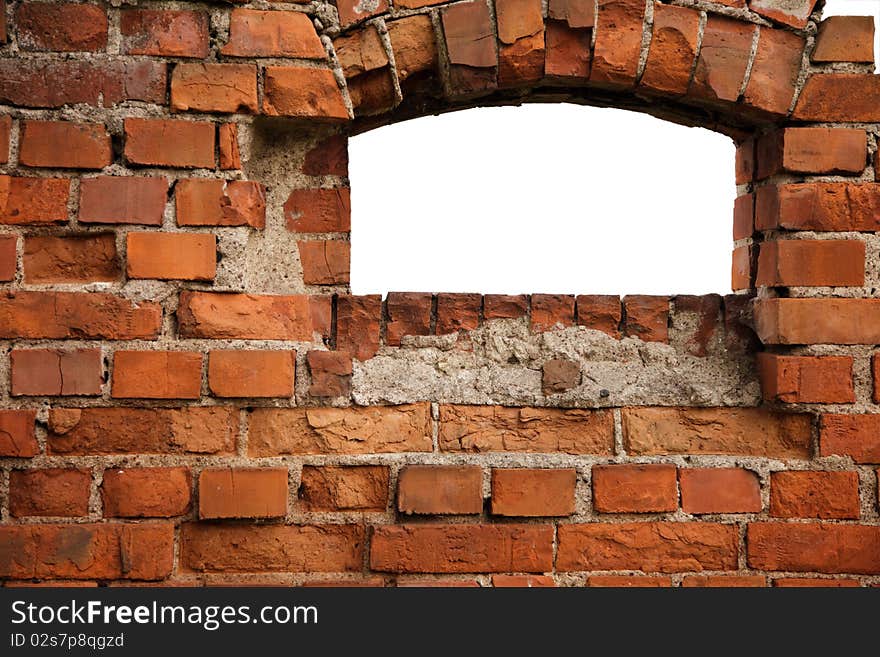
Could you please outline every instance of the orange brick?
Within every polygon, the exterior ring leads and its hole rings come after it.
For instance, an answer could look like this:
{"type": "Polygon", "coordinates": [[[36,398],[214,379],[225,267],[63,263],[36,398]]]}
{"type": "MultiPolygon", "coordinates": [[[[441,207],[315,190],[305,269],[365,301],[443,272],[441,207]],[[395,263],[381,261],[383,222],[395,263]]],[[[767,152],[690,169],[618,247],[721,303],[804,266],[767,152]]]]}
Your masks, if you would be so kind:
{"type": "Polygon", "coordinates": [[[669,301],[667,297],[640,295],[630,295],[623,298],[624,311],[626,315],[625,326],[626,335],[640,338],[645,341],[668,342],[668,325],[669,301]]]}
{"type": "Polygon", "coordinates": [[[574,325],[575,298],[570,295],[558,295],[536,294],[531,296],[531,329],[535,332],[542,332],[562,327],[568,327],[574,325]]]}
{"type": "Polygon", "coordinates": [[[796,121],[851,122],[871,123],[880,120],[880,77],[873,74],[845,73],[817,73],[808,77],[791,118],[796,121]]]}
{"type": "Polygon", "coordinates": [[[766,577],[759,575],[686,575],[682,581],[682,587],[689,588],[742,588],[767,587],[766,577]]]}
{"type": "Polygon", "coordinates": [[[593,499],[594,508],[601,513],[639,513],[673,511],[678,508],[678,496],[676,478],[676,469],[674,465],[661,464],[657,465],[616,465],[594,466],[592,471],[593,499]]]}
{"type": "Polygon", "coordinates": [[[386,327],[386,343],[390,346],[399,346],[403,336],[431,335],[431,317],[432,295],[425,293],[409,293],[393,292],[388,294],[386,301],[388,320],[386,327]]]}
{"type": "Polygon", "coordinates": [[[774,580],[773,585],[780,588],[844,588],[849,587],[856,588],[860,586],[858,580],[843,578],[828,579],[822,578],[782,578],[774,580]]]}
{"type": "Polygon", "coordinates": [[[92,233],[84,235],[52,236],[26,236],[23,257],[24,280],[28,283],[71,283],[114,282],[119,280],[121,272],[117,252],[115,235],[110,233],[101,234],[92,233]]]}
{"type": "Polygon", "coordinates": [[[141,278],[195,280],[213,280],[216,274],[217,250],[216,237],[210,234],[192,233],[144,233],[127,233],[127,273],[130,278],[141,278]]]}
{"type": "Polygon", "coordinates": [[[615,296],[593,295],[579,295],[576,299],[576,306],[577,324],[593,330],[599,330],[615,338],[619,338],[621,334],[620,328],[622,309],[620,298],[615,296]]]}
{"type": "Polygon", "coordinates": [[[482,469],[477,466],[406,466],[401,470],[398,481],[397,507],[400,512],[410,514],[477,514],[482,512],[483,503],[482,490],[482,469]]]}
{"type": "Polygon", "coordinates": [[[18,237],[15,235],[0,235],[0,281],[6,282],[14,280],[18,269],[17,256],[17,251],[18,237]]]}
{"type": "Polygon", "coordinates": [[[36,411],[30,410],[0,410],[0,456],[9,457],[29,458],[37,455],[41,451],[35,436],[36,411]]]}
{"type": "Polygon", "coordinates": [[[336,330],[337,348],[351,354],[355,358],[362,361],[370,358],[376,354],[379,348],[380,336],[380,324],[382,316],[382,300],[380,295],[353,296],[349,295],[340,295],[337,299],[337,325],[336,330]]]}
{"type": "Polygon", "coordinates": [[[853,358],[845,356],[810,357],[784,356],[761,352],[758,356],[759,373],[764,399],[772,401],[776,400],[788,403],[855,403],[855,395],[853,383],[853,358]]]}
{"type": "Polygon", "coordinates": [[[880,463],[880,415],[837,415],[830,414],[821,416],[820,427],[820,456],[838,455],[851,457],[856,463],[880,463]]]}
{"type": "Polygon", "coordinates": [[[299,493],[300,503],[305,511],[351,511],[382,512],[386,510],[388,505],[390,472],[388,466],[303,466],[299,493]]]}
{"type": "Polygon", "coordinates": [[[759,513],[762,509],[760,483],[757,475],[753,472],[739,468],[681,468],[679,474],[682,503],[682,509],[685,513],[696,514],[723,513],[759,513]]]}
{"type": "Polygon", "coordinates": [[[874,63],[874,19],[870,16],[829,16],[820,23],[815,47],[811,56],[812,61],[817,63],[836,62],[874,63]]]}
{"type": "Polygon", "coordinates": [[[442,293],[437,295],[437,313],[435,331],[438,336],[465,330],[473,330],[479,327],[482,302],[482,296],[478,294],[458,294],[442,293]]]}
{"type": "Polygon", "coordinates": [[[130,54],[187,57],[202,59],[208,56],[210,42],[208,13],[202,11],[123,9],[120,13],[120,25],[122,36],[122,52],[130,54]]]}
{"type": "Polygon", "coordinates": [[[333,397],[348,396],[351,391],[351,381],[353,369],[351,356],[347,352],[311,351],[307,353],[307,362],[309,367],[311,382],[309,389],[309,395],[320,397],[333,397]]]}
{"type": "Polygon", "coordinates": [[[171,108],[175,111],[189,111],[235,113],[256,113],[258,108],[257,87],[257,70],[254,64],[230,64],[180,63],[175,66],[171,79],[171,108]]]}
{"type": "Polygon", "coordinates": [[[260,518],[283,517],[287,514],[288,472],[286,468],[211,468],[202,471],[199,478],[199,517],[203,519],[222,518],[260,518]]]}
{"type": "Polygon", "coordinates": [[[497,588],[521,588],[544,587],[555,587],[556,585],[552,577],[544,575],[492,575],[492,585],[497,588]]]}
{"type": "Polygon", "coordinates": [[[792,518],[846,519],[858,519],[860,515],[859,488],[858,472],[834,472],[789,471],[771,473],[770,515],[775,517],[792,518]]]}
{"type": "Polygon", "coordinates": [[[143,224],[161,227],[167,198],[168,180],[162,177],[99,176],[94,178],[85,178],[80,180],[80,198],[78,219],[80,223],[98,223],[143,224]]]}
{"type": "Polygon", "coordinates": [[[756,332],[764,344],[880,344],[880,299],[826,298],[773,298],[757,300],[754,310],[756,332]]]}
{"type": "Polygon", "coordinates": [[[69,179],[61,178],[31,178],[0,175],[0,224],[13,225],[34,225],[66,222],[68,218],[68,202],[70,183],[69,179]]]}
{"type": "Polygon", "coordinates": [[[64,350],[60,349],[30,349],[24,350],[14,349],[10,352],[11,376],[11,391],[13,396],[24,395],[50,396],[63,395],[100,395],[103,381],[103,369],[101,349],[64,350]]]}
{"type": "Polygon", "coordinates": [[[840,574],[862,574],[871,575],[880,573],[880,527],[848,524],[770,522],[764,523],[751,523],[747,530],[747,541],[748,563],[751,568],[762,570],[840,574]]]}
{"type": "Polygon", "coordinates": [[[657,576],[617,575],[606,575],[602,576],[589,576],[586,581],[586,586],[590,587],[613,588],[664,588],[672,586],[671,577],[657,576]]]}
{"type": "Polygon", "coordinates": [[[248,350],[244,351],[222,350],[210,352],[208,364],[208,384],[213,395],[219,397],[279,397],[288,398],[292,396],[295,370],[295,351],[285,351],[248,350]]]}
{"type": "Polygon", "coordinates": [[[631,87],[635,84],[641,52],[642,35],[646,4],[638,0],[598,0],[598,13],[596,19],[596,36],[590,81],[601,84],[619,87],[631,87]]]}
{"type": "Polygon", "coordinates": [[[483,301],[484,318],[487,320],[496,319],[515,319],[525,316],[528,312],[529,302],[527,297],[522,295],[485,295],[483,301]]]}
{"type": "Polygon", "coordinates": [[[73,517],[84,516],[88,514],[91,480],[91,472],[87,469],[59,469],[23,470],[14,470],[10,472],[9,490],[9,502],[10,514],[15,517],[34,516],[58,516],[73,517]]]}
{"type": "Polygon", "coordinates": [[[283,11],[260,11],[234,8],[230,14],[229,35],[228,42],[220,49],[223,55],[239,57],[289,57],[313,59],[326,59],[326,53],[309,16],[303,12],[283,11]]]}
{"type": "Polygon", "coordinates": [[[179,226],[249,226],[255,228],[265,227],[266,204],[265,187],[258,182],[246,181],[229,181],[209,179],[187,179],[178,181],[175,187],[175,195],[177,222],[179,226]]]}
{"type": "Polygon", "coordinates": [[[297,244],[303,272],[303,282],[308,285],[344,285],[348,283],[350,278],[350,242],[339,240],[316,240],[314,241],[298,241],[297,244]]]}
{"type": "Polygon", "coordinates": [[[351,228],[350,217],[351,212],[350,189],[343,187],[329,189],[294,189],[283,206],[284,214],[288,229],[295,232],[308,233],[348,232],[351,228]]]}
{"type": "Polygon", "coordinates": [[[19,161],[22,165],[34,167],[91,169],[100,169],[110,164],[113,159],[111,141],[103,124],[64,122],[66,121],[46,121],[22,120],[21,127],[19,161]]]}
{"type": "Polygon", "coordinates": [[[841,128],[808,128],[786,128],[768,133],[758,140],[758,179],[763,179],[783,172],[812,174],[859,174],[865,169],[867,160],[867,133],[864,129],[841,128]]]}
{"type": "Polygon", "coordinates": [[[200,353],[180,351],[117,351],[114,357],[112,383],[112,397],[117,398],[188,399],[199,399],[201,390],[201,379],[202,357],[200,353]]]}
{"type": "Polygon", "coordinates": [[[762,286],[863,286],[865,279],[865,243],[858,240],[784,240],[763,242],[760,246],[756,284],[762,286]]]}
{"type": "Polygon", "coordinates": [[[503,469],[493,468],[492,473],[492,514],[503,516],[565,516],[573,513],[575,509],[575,488],[577,476],[575,469],[503,469]]]}
{"type": "Polygon", "coordinates": [[[342,93],[331,70],[291,66],[293,67],[266,67],[264,71],[265,79],[265,90],[263,100],[263,111],[267,116],[289,116],[337,122],[346,122],[350,117],[344,103],[342,93]]]}
{"type": "Polygon", "coordinates": [[[125,137],[124,155],[130,164],[191,168],[214,168],[215,128],[213,123],[202,121],[127,118],[124,123],[125,137]]]}
{"type": "Polygon", "coordinates": [[[172,517],[188,514],[191,504],[192,476],[187,467],[159,467],[157,468],[113,468],[104,471],[101,492],[105,517],[141,518],[146,517],[172,517]]]}

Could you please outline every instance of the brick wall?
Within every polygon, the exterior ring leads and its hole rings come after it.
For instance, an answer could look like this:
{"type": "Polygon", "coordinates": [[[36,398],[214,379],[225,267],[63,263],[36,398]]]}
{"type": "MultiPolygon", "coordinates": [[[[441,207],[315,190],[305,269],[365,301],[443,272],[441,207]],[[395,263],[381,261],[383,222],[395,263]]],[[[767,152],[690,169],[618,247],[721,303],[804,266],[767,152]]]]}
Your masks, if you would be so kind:
{"type": "Polygon", "coordinates": [[[880,523],[877,476],[880,465],[880,298],[880,187],[875,155],[880,127],[880,77],[873,75],[870,19],[821,18],[816,0],[647,1],[643,0],[473,0],[451,3],[411,0],[262,5],[191,2],[143,5],[0,0],[0,339],[0,578],[7,585],[187,585],[736,586],[871,586],[880,583],[880,523]],[[350,295],[347,137],[378,125],[449,109],[546,99],[634,109],[728,134],[737,143],[731,296],[673,297],[391,293],[387,297],[350,295]]]}

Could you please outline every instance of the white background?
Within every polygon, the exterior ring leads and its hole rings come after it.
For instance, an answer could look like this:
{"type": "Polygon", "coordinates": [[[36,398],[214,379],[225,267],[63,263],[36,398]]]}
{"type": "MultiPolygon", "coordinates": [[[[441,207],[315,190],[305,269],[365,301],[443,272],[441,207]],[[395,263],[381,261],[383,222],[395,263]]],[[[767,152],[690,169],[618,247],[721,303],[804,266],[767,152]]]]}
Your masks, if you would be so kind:
{"type": "MultiPolygon", "coordinates": [[[[353,138],[350,143],[350,176],[352,188],[352,290],[357,294],[403,291],[513,293],[655,294],[728,292],[730,284],[734,146],[729,138],[703,129],[684,127],[636,113],[563,104],[532,104],[519,107],[481,108],[422,118],[377,129],[353,138]]],[[[880,0],[828,0],[825,14],[880,15],[880,0]]]]}

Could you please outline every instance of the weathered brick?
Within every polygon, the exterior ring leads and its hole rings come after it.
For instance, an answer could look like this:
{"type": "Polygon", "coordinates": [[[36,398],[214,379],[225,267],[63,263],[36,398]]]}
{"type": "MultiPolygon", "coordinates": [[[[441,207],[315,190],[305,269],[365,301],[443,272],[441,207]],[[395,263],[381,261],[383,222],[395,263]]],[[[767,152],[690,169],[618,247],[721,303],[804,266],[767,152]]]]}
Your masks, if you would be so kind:
{"type": "Polygon", "coordinates": [[[782,458],[808,458],[810,454],[812,418],[806,414],[789,414],[751,408],[626,408],[621,411],[625,449],[629,454],[640,455],[683,454],[716,454],[749,455],[782,458]]]}
{"type": "Polygon", "coordinates": [[[669,301],[668,297],[641,295],[629,295],[623,298],[623,305],[626,316],[624,329],[627,336],[636,337],[648,342],[668,342],[668,331],[669,301]]]}
{"type": "Polygon", "coordinates": [[[9,506],[10,514],[15,517],[38,516],[78,517],[88,515],[91,480],[91,471],[85,468],[73,469],[56,468],[33,470],[12,470],[9,475],[9,506]]]}
{"type": "Polygon", "coordinates": [[[428,293],[415,293],[393,292],[388,294],[386,301],[386,308],[388,319],[386,326],[386,343],[390,346],[400,346],[403,336],[431,335],[431,327],[432,295],[428,293]]]}
{"type": "Polygon", "coordinates": [[[211,393],[218,397],[275,397],[290,398],[293,394],[295,367],[295,351],[245,350],[221,350],[210,352],[208,362],[208,383],[211,393]]]}
{"type": "Polygon", "coordinates": [[[435,332],[438,336],[462,331],[474,330],[479,327],[482,302],[482,296],[478,294],[458,293],[442,293],[437,295],[436,321],[435,332]]]}
{"type": "Polygon", "coordinates": [[[734,206],[733,239],[740,240],[752,237],[754,230],[755,196],[754,192],[737,197],[735,201],[734,206]]]}
{"type": "Polygon", "coordinates": [[[353,369],[351,356],[347,352],[337,351],[308,351],[307,359],[310,375],[309,395],[320,397],[332,397],[349,396],[351,389],[351,381],[353,369]]]}
{"type": "Polygon", "coordinates": [[[109,517],[137,518],[150,517],[173,517],[187,514],[191,506],[192,476],[187,467],[136,468],[112,468],[104,471],[101,492],[104,516],[109,517]]]}
{"type": "Polygon", "coordinates": [[[572,28],[591,28],[595,26],[595,2],[588,0],[550,0],[548,6],[549,17],[555,20],[564,21],[572,28]]]}
{"type": "Polygon", "coordinates": [[[18,267],[17,256],[17,251],[18,237],[15,235],[0,235],[0,281],[7,282],[15,279],[18,267]]]}
{"type": "Polygon", "coordinates": [[[453,95],[466,96],[485,92],[497,88],[497,53],[495,29],[486,3],[479,0],[457,4],[442,8],[441,19],[449,64],[449,81],[453,95]]]}
{"type": "Polygon", "coordinates": [[[114,357],[112,383],[112,397],[117,398],[186,399],[199,399],[201,390],[202,353],[182,351],[116,351],[114,357]]]}
{"type": "MultiPolygon", "coordinates": [[[[388,4],[387,0],[377,0],[372,3],[364,4],[358,0],[333,0],[338,12],[341,26],[345,27],[364,20],[372,16],[387,12],[388,8],[388,4]]],[[[407,8],[407,5],[412,4],[412,8],[436,4],[433,0],[405,0],[401,6],[407,8]]]]}
{"type": "Polygon", "coordinates": [[[175,187],[175,198],[177,222],[179,226],[249,226],[255,228],[265,227],[266,205],[266,189],[260,182],[234,180],[230,181],[210,179],[187,179],[178,181],[175,187]]]}
{"type": "Polygon", "coordinates": [[[453,466],[409,465],[401,469],[398,480],[397,508],[401,513],[434,515],[449,514],[480,514],[483,508],[482,483],[482,469],[478,466],[453,466]]]}
{"type": "Polygon", "coordinates": [[[572,454],[611,454],[613,442],[613,418],[610,411],[600,410],[593,411],[576,409],[524,408],[493,406],[444,405],[440,406],[439,442],[441,450],[476,452],[505,451],[522,452],[560,452],[572,454]]]}
{"type": "MultiPolygon", "coordinates": [[[[348,138],[344,135],[333,135],[318,142],[305,154],[302,170],[304,174],[312,176],[330,175],[339,176],[348,176],[348,138]]],[[[296,191],[291,193],[292,198],[296,191]]]]}
{"type": "Polygon", "coordinates": [[[765,587],[767,586],[766,578],[761,575],[686,575],[682,581],[682,587],[689,588],[742,588],[765,587]]]}
{"type": "Polygon", "coordinates": [[[818,0],[789,0],[785,1],[775,0],[749,0],[750,9],[767,18],[795,28],[804,28],[818,0]]]}
{"type": "Polygon", "coordinates": [[[653,33],[644,72],[639,83],[639,87],[665,94],[684,95],[687,91],[698,50],[700,21],[700,12],[689,8],[654,3],[653,33]]]}
{"type": "Polygon", "coordinates": [[[342,240],[312,240],[297,242],[302,271],[303,282],[307,285],[346,285],[350,279],[350,273],[351,247],[350,242],[342,240]]]}
{"type": "Polygon", "coordinates": [[[199,478],[199,518],[204,519],[233,518],[274,518],[286,516],[287,511],[288,483],[288,468],[209,468],[202,471],[199,478]]]}
{"type": "Polygon", "coordinates": [[[35,429],[36,411],[30,410],[0,410],[0,456],[6,457],[29,458],[37,455],[40,451],[35,435],[35,429]]]}
{"type": "Polygon", "coordinates": [[[772,473],[770,483],[770,515],[774,517],[791,518],[845,519],[858,519],[860,515],[859,488],[859,477],[857,472],[784,471],[772,473]]]}
{"type": "Polygon", "coordinates": [[[257,70],[254,64],[228,64],[182,63],[175,66],[171,79],[171,110],[232,113],[254,113],[258,111],[257,85],[257,70]]]}
{"type": "Polygon", "coordinates": [[[504,524],[500,525],[417,525],[375,526],[371,543],[370,566],[375,571],[405,573],[544,572],[552,570],[553,554],[553,526],[504,524]]]}
{"type": "Polygon", "coordinates": [[[216,274],[217,249],[215,236],[211,234],[195,233],[180,233],[138,232],[126,234],[127,250],[127,274],[129,278],[179,279],[186,280],[213,280],[216,274]]]}
{"type": "Polygon", "coordinates": [[[761,27],[757,50],[751,66],[748,83],[743,95],[744,106],[768,112],[775,115],[787,115],[795,94],[805,46],[805,38],[792,32],[761,27]]]}
{"type": "Polygon", "coordinates": [[[351,213],[350,190],[344,187],[329,189],[303,189],[293,190],[283,206],[284,214],[288,230],[303,233],[347,232],[351,230],[351,213]]]}
{"type": "Polygon", "coordinates": [[[122,454],[131,453],[168,454],[181,453],[204,454],[230,454],[234,449],[239,423],[238,412],[231,407],[214,407],[200,408],[84,408],[80,409],[54,408],[50,410],[47,440],[49,454],[122,454]]]}
{"type": "Polygon", "coordinates": [[[560,525],[558,531],[557,570],[562,571],[618,570],[636,570],[666,573],[682,571],[727,570],[737,569],[738,533],[735,525],[712,523],[674,522],[636,522],[614,524],[600,523],[560,525]]]}
{"type": "Polygon", "coordinates": [[[242,168],[238,139],[238,127],[236,123],[226,123],[218,126],[218,152],[220,169],[225,170],[233,170],[242,168]]]}
{"type": "Polygon", "coordinates": [[[384,512],[388,505],[390,472],[388,466],[365,465],[363,466],[303,466],[299,491],[299,498],[302,509],[307,512],[336,511],[384,512]]]}
{"type": "Polygon", "coordinates": [[[492,586],[498,588],[521,588],[544,587],[555,587],[556,585],[552,577],[543,575],[492,575],[492,586]]]}
{"type": "Polygon", "coordinates": [[[735,157],[735,181],[737,185],[745,184],[754,181],[757,166],[756,153],[756,137],[750,137],[737,145],[735,157]]]}
{"type": "Polygon", "coordinates": [[[342,95],[331,70],[300,67],[265,67],[265,88],[263,102],[263,113],[272,116],[289,116],[337,122],[343,122],[349,119],[348,111],[344,104],[342,95]]]}
{"type": "Polygon", "coordinates": [[[880,121],[880,76],[868,74],[838,73],[817,73],[808,77],[791,118],[800,121],[845,122],[870,123],[880,121]]]}
{"type": "Polygon", "coordinates": [[[547,76],[554,79],[585,80],[590,76],[592,29],[574,29],[565,22],[560,20],[548,20],[546,24],[545,39],[545,72],[547,76]]]}
{"type": "Polygon", "coordinates": [[[754,286],[753,261],[754,248],[750,245],[742,245],[734,249],[732,256],[731,279],[731,288],[734,290],[748,290],[754,286]]]}
{"type": "Polygon", "coordinates": [[[53,396],[66,395],[101,395],[103,380],[103,369],[101,349],[77,349],[73,350],[51,349],[13,349],[10,353],[11,377],[11,395],[53,396]]]}
{"type": "Polygon", "coordinates": [[[0,175],[0,224],[15,225],[65,223],[68,218],[68,203],[70,180],[63,178],[31,178],[0,175]]]}
{"type": "Polygon", "coordinates": [[[646,3],[639,0],[598,0],[598,14],[596,18],[596,35],[590,80],[600,84],[621,87],[630,87],[635,85],[641,51],[642,35],[646,7],[646,3]]]}
{"type": "Polygon", "coordinates": [[[214,168],[215,129],[212,123],[203,121],[127,118],[124,123],[125,137],[125,156],[131,164],[192,168],[205,167],[214,168]]]}
{"type": "Polygon", "coordinates": [[[438,55],[433,26],[429,15],[415,15],[392,21],[385,21],[392,48],[399,80],[404,91],[413,84],[425,78],[429,78],[438,70],[438,55]]]}
{"type": "Polygon", "coordinates": [[[490,295],[484,295],[483,302],[483,311],[485,320],[498,319],[514,319],[526,316],[528,312],[529,302],[527,297],[522,295],[490,295]]]}
{"type": "Polygon", "coordinates": [[[855,395],[853,381],[853,357],[811,357],[783,356],[762,352],[758,357],[759,373],[764,399],[789,403],[855,403],[855,395]]]}
{"type": "Polygon", "coordinates": [[[531,329],[535,332],[542,332],[554,329],[572,326],[574,322],[575,298],[571,295],[560,295],[536,294],[531,296],[531,329]]]}
{"type": "Polygon", "coordinates": [[[37,2],[28,2],[18,5],[15,14],[16,33],[19,48],[28,51],[56,51],[67,52],[86,51],[91,52],[103,50],[107,47],[108,18],[104,9],[93,4],[57,4],[37,2]]]}
{"type": "Polygon", "coordinates": [[[838,62],[874,63],[874,18],[869,16],[829,16],[820,23],[815,46],[811,56],[812,61],[817,63],[838,62]]]}
{"type": "Polygon", "coordinates": [[[750,523],[747,532],[748,565],[752,568],[771,571],[811,572],[841,574],[880,574],[880,527],[872,526],[814,523],[779,523],[750,523]]]}
{"type": "Polygon", "coordinates": [[[773,586],[780,588],[858,588],[860,585],[858,580],[841,578],[836,577],[832,579],[820,578],[792,578],[787,577],[773,580],[773,586]]]}
{"type": "Polygon", "coordinates": [[[28,236],[25,240],[23,259],[24,280],[28,283],[82,283],[119,280],[120,270],[116,249],[115,235],[111,234],[93,234],[74,235],[62,237],[44,236],[28,236]]]}
{"type": "Polygon", "coordinates": [[[9,158],[10,144],[10,138],[12,130],[12,117],[8,115],[0,116],[0,164],[6,164],[9,158]]]}
{"type": "Polygon", "coordinates": [[[162,310],[158,303],[142,302],[136,305],[128,300],[111,294],[82,292],[38,292],[16,291],[0,295],[0,337],[19,339],[65,339],[69,338],[118,340],[137,339],[156,339],[161,326],[162,310]]]}
{"type": "Polygon", "coordinates": [[[639,465],[619,465],[597,465],[592,468],[593,503],[595,510],[601,513],[642,513],[675,511],[678,506],[678,495],[676,477],[676,466],[669,464],[639,465]]]}
{"type": "Polygon", "coordinates": [[[535,83],[543,79],[545,54],[544,25],[540,0],[498,0],[495,5],[499,41],[498,56],[499,62],[498,75],[499,87],[505,87],[535,83]]]}
{"type": "Polygon", "coordinates": [[[338,349],[348,352],[355,358],[362,361],[373,357],[379,349],[380,335],[380,324],[382,313],[382,300],[380,295],[353,296],[349,295],[340,295],[337,300],[337,324],[336,345],[338,349]]]}
{"type": "Polygon", "coordinates": [[[619,338],[621,334],[620,327],[622,311],[620,297],[608,295],[578,295],[576,299],[576,316],[578,325],[603,332],[614,338],[619,338]]]}
{"type": "Polygon", "coordinates": [[[411,405],[337,408],[331,407],[278,409],[267,408],[253,409],[250,417],[248,449],[251,456],[272,456],[290,454],[367,454],[432,451],[430,408],[428,403],[410,404],[411,405]]]}
{"type": "Polygon", "coordinates": [[[676,329],[676,340],[680,342],[688,354],[700,357],[706,357],[713,349],[716,333],[721,330],[722,298],[718,295],[711,294],[707,295],[679,295],[673,298],[674,310],[672,326],[676,329]]]}
{"type": "Polygon", "coordinates": [[[671,577],[657,576],[627,575],[600,575],[586,577],[586,587],[597,588],[664,588],[672,586],[671,577]]]}
{"type": "Polygon", "coordinates": [[[758,336],[766,344],[880,344],[880,299],[798,298],[761,299],[755,305],[755,325],[758,336]]]}
{"type": "Polygon", "coordinates": [[[562,393],[572,389],[580,385],[581,381],[581,371],[579,363],[562,359],[553,359],[545,362],[542,366],[542,391],[544,395],[550,395],[562,393]]]}
{"type": "Polygon", "coordinates": [[[701,48],[693,78],[689,90],[689,95],[714,103],[721,101],[729,103],[736,102],[742,87],[750,57],[755,26],[728,17],[710,14],[705,29],[701,48]]]}
{"type": "Polygon", "coordinates": [[[80,180],[80,195],[78,221],[82,223],[105,223],[138,224],[161,226],[167,199],[168,181],[162,177],[126,177],[100,176],[95,178],[85,178],[80,180]]]}
{"type": "Polygon", "coordinates": [[[679,472],[682,511],[691,514],[727,513],[759,513],[762,509],[760,483],[756,473],[742,468],[681,468],[679,472]]]}
{"type": "Polygon", "coordinates": [[[766,186],[758,189],[756,201],[756,227],[760,230],[769,230],[779,228],[790,230],[811,230],[840,232],[855,231],[880,231],[880,184],[815,183],[766,186]]]}
{"type": "Polygon", "coordinates": [[[148,523],[144,524],[52,524],[0,526],[0,543],[9,548],[0,555],[0,577],[24,579],[52,578],[57,579],[101,579],[161,580],[171,574],[174,557],[174,526],[170,523],[148,523]]]}
{"type": "Polygon", "coordinates": [[[880,415],[841,415],[827,414],[821,416],[819,448],[821,456],[837,455],[850,457],[857,463],[880,463],[880,415]]]}
{"type": "Polygon", "coordinates": [[[284,11],[262,11],[234,8],[230,14],[229,39],[220,52],[228,56],[251,57],[291,57],[313,59],[326,59],[326,54],[323,46],[308,15],[302,12],[284,11]]]}
{"type": "Polygon", "coordinates": [[[202,59],[208,57],[209,47],[209,25],[208,14],[203,11],[123,9],[120,14],[120,27],[122,35],[122,52],[130,54],[187,57],[202,59]]]}
{"type": "Polygon", "coordinates": [[[492,481],[491,504],[492,514],[502,516],[567,516],[575,512],[575,490],[577,475],[575,469],[506,469],[492,468],[492,481]]]}
{"type": "Polygon", "coordinates": [[[865,168],[867,160],[867,133],[864,129],[840,128],[803,127],[778,130],[764,135],[758,142],[758,180],[784,172],[794,173],[835,174],[861,174],[865,168]]]}

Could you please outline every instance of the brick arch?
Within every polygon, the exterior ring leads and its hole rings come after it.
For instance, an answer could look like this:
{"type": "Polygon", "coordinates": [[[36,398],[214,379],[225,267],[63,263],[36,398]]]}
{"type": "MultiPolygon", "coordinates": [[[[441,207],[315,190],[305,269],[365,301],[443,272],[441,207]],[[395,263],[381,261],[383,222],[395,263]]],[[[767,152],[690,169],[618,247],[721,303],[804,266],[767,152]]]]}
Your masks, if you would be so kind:
{"type": "Polygon", "coordinates": [[[78,583],[448,585],[870,586],[879,583],[877,345],[880,341],[876,231],[880,215],[876,153],[880,119],[880,79],[871,73],[870,20],[821,20],[816,0],[550,2],[546,17],[533,0],[439,3],[412,0],[316,3],[293,9],[178,2],[174,9],[93,2],[17,2],[0,25],[0,521],[0,574],[4,586],[73,580],[78,583]],[[727,133],[738,142],[732,295],[654,297],[393,293],[386,297],[350,295],[347,137],[376,125],[471,105],[563,100],[630,108],[727,133]]]}

